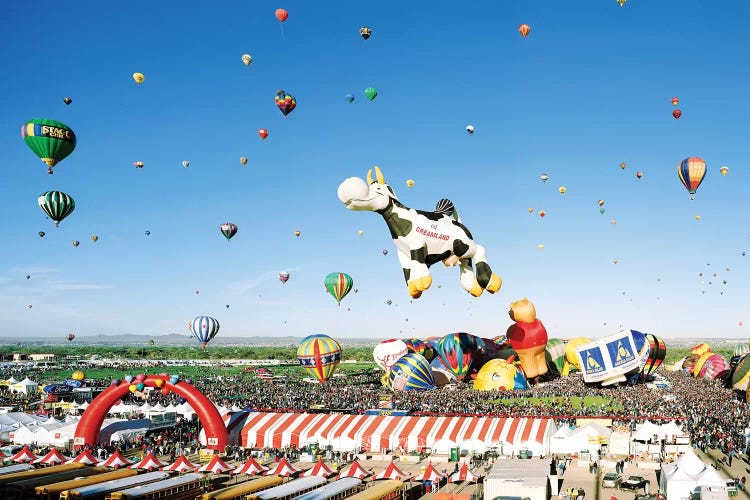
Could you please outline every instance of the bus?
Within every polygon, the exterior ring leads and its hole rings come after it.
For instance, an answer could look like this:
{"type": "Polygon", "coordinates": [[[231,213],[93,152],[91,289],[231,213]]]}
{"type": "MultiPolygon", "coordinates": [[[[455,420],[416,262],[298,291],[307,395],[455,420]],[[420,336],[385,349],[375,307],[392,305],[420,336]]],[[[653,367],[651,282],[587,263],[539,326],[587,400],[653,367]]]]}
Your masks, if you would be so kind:
{"type": "Polygon", "coordinates": [[[43,485],[35,488],[36,494],[36,498],[40,500],[59,500],[61,493],[70,489],[96,484],[112,480],[120,479],[137,475],[137,470],[127,468],[95,475],[87,478],[76,478],[71,480],[43,485]]]}
{"type": "Polygon", "coordinates": [[[193,500],[201,495],[203,487],[207,486],[209,481],[203,474],[197,473],[188,473],[176,477],[130,488],[108,494],[104,500],[151,500],[161,498],[168,498],[171,500],[193,500]]]}
{"type": "Polygon", "coordinates": [[[296,497],[296,500],[341,500],[357,493],[362,483],[360,479],[352,477],[345,477],[327,484],[321,487],[296,497]]]}
{"type": "Polygon", "coordinates": [[[74,470],[79,470],[87,467],[83,464],[77,463],[60,465],[37,469],[33,469],[21,472],[17,472],[1,475],[0,476],[0,494],[4,491],[6,485],[11,482],[59,473],[74,470]]]}
{"type": "Polygon", "coordinates": [[[60,497],[61,500],[105,500],[106,494],[127,489],[136,486],[150,483],[168,478],[169,474],[165,472],[151,472],[129,477],[123,479],[113,480],[93,485],[78,487],[61,492],[60,497]]]}
{"type": "Polygon", "coordinates": [[[346,500],[389,500],[402,499],[404,492],[404,482],[397,480],[381,480],[377,481],[374,481],[372,486],[350,497],[346,500]]]}
{"type": "Polygon", "coordinates": [[[283,479],[280,476],[272,475],[248,481],[215,491],[203,494],[199,500],[244,500],[247,495],[268,489],[283,483],[283,479]]]}
{"type": "Polygon", "coordinates": [[[82,469],[76,469],[49,475],[40,476],[13,481],[5,484],[0,496],[4,500],[26,500],[30,498],[34,498],[36,487],[71,480],[75,478],[84,478],[110,471],[110,469],[105,467],[89,467],[82,469]]]}
{"type": "Polygon", "coordinates": [[[14,473],[23,472],[36,469],[33,465],[27,464],[15,464],[17,465],[12,465],[0,467],[0,475],[4,475],[14,473]]]}
{"type": "Polygon", "coordinates": [[[256,493],[245,496],[245,500],[289,500],[307,492],[315,489],[327,483],[327,479],[317,476],[309,476],[293,480],[281,485],[256,493]]]}

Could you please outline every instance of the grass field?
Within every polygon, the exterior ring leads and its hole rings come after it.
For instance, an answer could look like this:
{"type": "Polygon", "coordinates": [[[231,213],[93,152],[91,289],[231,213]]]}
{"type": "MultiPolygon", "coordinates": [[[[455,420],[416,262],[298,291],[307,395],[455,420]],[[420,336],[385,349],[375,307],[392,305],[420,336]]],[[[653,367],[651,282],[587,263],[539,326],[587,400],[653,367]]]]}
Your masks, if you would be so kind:
{"type": "MultiPolygon", "coordinates": [[[[608,410],[618,410],[622,409],[622,405],[617,403],[610,399],[600,396],[587,396],[585,397],[570,397],[569,399],[573,408],[578,409],[582,407],[589,408],[604,408],[608,410]]],[[[495,400],[494,403],[509,406],[516,406],[523,405],[527,403],[533,406],[537,406],[542,403],[546,403],[563,400],[565,398],[559,397],[540,398],[536,397],[529,397],[527,398],[503,398],[495,400]]]]}

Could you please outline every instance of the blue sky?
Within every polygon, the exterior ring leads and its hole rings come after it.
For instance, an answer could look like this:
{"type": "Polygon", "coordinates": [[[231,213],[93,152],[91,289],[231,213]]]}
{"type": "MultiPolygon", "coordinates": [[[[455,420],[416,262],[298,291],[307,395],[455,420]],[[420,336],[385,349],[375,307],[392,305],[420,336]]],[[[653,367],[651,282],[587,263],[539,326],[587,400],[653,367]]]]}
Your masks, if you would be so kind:
{"type": "Polygon", "coordinates": [[[188,333],[185,324],[198,314],[215,316],[225,336],[329,334],[334,337],[423,337],[464,330],[487,338],[506,332],[509,302],[529,296],[552,337],[601,337],[627,327],[667,337],[747,337],[750,315],[749,229],[746,207],[746,126],[749,41],[743,20],[750,18],[750,5],[743,1],[631,0],[621,9],[614,0],[481,2],[470,4],[431,2],[217,2],[180,1],[180,8],[145,0],[94,8],[92,2],[17,2],[5,7],[3,36],[6,77],[0,80],[0,149],[3,153],[5,211],[0,220],[0,308],[6,336],[188,333]],[[472,298],[460,287],[457,270],[433,266],[434,286],[418,300],[410,301],[388,231],[379,215],[347,211],[335,195],[339,183],[349,176],[361,176],[378,164],[405,205],[430,210],[439,198],[450,197],[505,284],[499,294],[472,298]],[[20,124],[40,116],[67,123],[78,135],[77,149],[50,174],[19,137],[20,124]],[[77,209],[56,229],[35,203],[38,194],[57,189],[73,195],[77,209]],[[687,156],[703,157],[709,168],[693,202],[677,178],[676,165],[687,156]],[[323,289],[323,277],[332,270],[350,273],[358,289],[338,306],[323,289]],[[278,88],[296,95],[297,107],[285,120],[272,101],[278,88]],[[240,226],[229,244],[218,230],[226,220],[240,226]],[[682,118],[673,119],[671,97],[679,96],[682,118]],[[281,27],[273,11],[286,8],[290,17],[281,27]],[[366,42],[357,33],[364,24],[374,31],[366,42]],[[379,95],[372,103],[363,94],[372,85],[379,95]],[[292,274],[285,286],[276,279],[282,269],[292,274]],[[525,40],[517,31],[522,22],[532,27],[525,40]],[[144,72],[146,81],[138,87],[130,75],[144,72]],[[249,68],[241,64],[242,53],[254,56],[249,68]],[[261,126],[271,132],[264,142],[256,134],[261,126]],[[601,216],[596,200],[606,200],[601,216]]]}

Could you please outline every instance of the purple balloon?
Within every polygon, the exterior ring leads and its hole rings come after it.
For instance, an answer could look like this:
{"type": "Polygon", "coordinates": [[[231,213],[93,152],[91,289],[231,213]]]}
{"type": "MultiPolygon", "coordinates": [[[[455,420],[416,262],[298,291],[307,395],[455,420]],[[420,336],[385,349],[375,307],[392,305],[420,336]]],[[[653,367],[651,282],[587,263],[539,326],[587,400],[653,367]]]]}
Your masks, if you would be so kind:
{"type": "Polygon", "coordinates": [[[121,382],[120,379],[112,379],[111,382],[111,386],[118,386],[120,383],[121,382]]]}
{"type": "Polygon", "coordinates": [[[188,378],[186,380],[185,378],[185,383],[192,385],[193,382],[192,379],[188,378]]]}

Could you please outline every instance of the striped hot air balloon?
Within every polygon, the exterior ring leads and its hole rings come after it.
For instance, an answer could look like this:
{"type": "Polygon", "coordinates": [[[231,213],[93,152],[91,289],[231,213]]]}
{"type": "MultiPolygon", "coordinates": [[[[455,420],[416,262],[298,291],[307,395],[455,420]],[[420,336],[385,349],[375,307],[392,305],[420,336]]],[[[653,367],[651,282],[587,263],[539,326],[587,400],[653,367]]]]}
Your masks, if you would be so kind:
{"type": "Polygon", "coordinates": [[[461,380],[466,376],[470,369],[474,354],[477,348],[476,338],[473,335],[463,332],[449,334],[440,339],[437,351],[440,360],[447,370],[454,374],[457,380],[461,380]]]}
{"type": "Polygon", "coordinates": [[[565,341],[557,338],[549,338],[545,348],[545,356],[548,366],[552,371],[556,371],[557,373],[561,373],[564,367],[565,361],[565,341]]]}
{"type": "Polygon", "coordinates": [[[706,164],[703,159],[696,157],[690,157],[681,161],[677,168],[678,177],[691,196],[691,200],[694,199],[695,194],[706,174],[706,164]]]}
{"type": "Polygon", "coordinates": [[[699,375],[701,378],[713,380],[723,379],[728,375],[731,370],[729,363],[724,357],[718,354],[711,354],[703,365],[699,375]]]}
{"type": "Polygon", "coordinates": [[[75,203],[72,197],[65,193],[58,191],[49,191],[42,194],[38,197],[38,203],[41,209],[46,213],[48,217],[54,221],[56,226],[64,219],[74,211],[75,207],[75,203]]]}
{"type": "Polygon", "coordinates": [[[216,318],[205,316],[199,316],[187,325],[193,335],[201,344],[205,350],[207,343],[215,337],[219,331],[220,325],[216,318]]]}
{"type": "Polygon", "coordinates": [[[666,346],[663,340],[652,334],[645,334],[649,345],[649,351],[648,358],[642,372],[642,377],[647,381],[651,374],[655,372],[662,363],[666,355],[666,346]]]}
{"type": "Polygon", "coordinates": [[[328,274],[325,278],[324,284],[326,289],[336,300],[339,306],[342,299],[349,293],[353,286],[353,279],[347,273],[334,272],[328,274]]]}
{"type": "Polygon", "coordinates": [[[748,387],[748,381],[750,381],[750,355],[745,354],[740,357],[732,374],[731,382],[734,389],[745,391],[748,387]]]}
{"type": "Polygon", "coordinates": [[[337,368],[341,360],[342,350],[340,345],[337,341],[326,335],[322,334],[314,334],[303,339],[298,348],[297,354],[297,358],[301,367],[306,371],[316,377],[319,382],[323,383],[331,377],[337,368]]]}
{"type": "Polygon", "coordinates": [[[431,390],[436,388],[432,370],[429,362],[422,356],[416,353],[410,352],[400,358],[389,371],[390,386],[394,391],[427,390],[431,390]]]}

